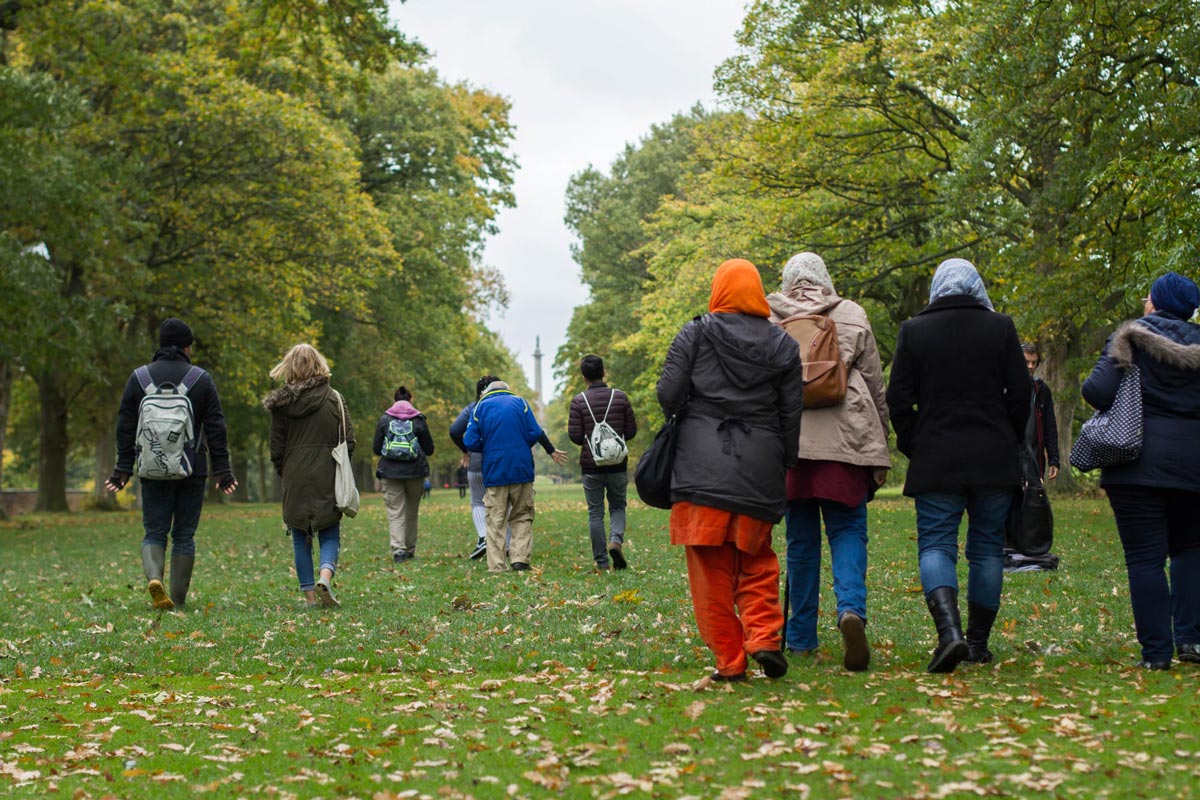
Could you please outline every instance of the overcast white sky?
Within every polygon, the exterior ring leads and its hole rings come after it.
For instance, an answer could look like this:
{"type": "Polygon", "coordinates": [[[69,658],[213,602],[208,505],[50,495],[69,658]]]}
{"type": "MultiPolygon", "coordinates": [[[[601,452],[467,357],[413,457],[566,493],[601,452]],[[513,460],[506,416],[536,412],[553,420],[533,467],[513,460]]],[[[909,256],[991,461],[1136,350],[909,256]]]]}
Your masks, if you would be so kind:
{"type": "Polygon", "coordinates": [[[464,81],[507,97],[512,105],[511,119],[517,127],[514,150],[521,164],[515,183],[517,207],[500,215],[500,232],[488,244],[483,260],[503,273],[512,301],[503,316],[494,315],[490,322],[517,355],[532,385],[535,337],[541,336],[545,400],[554,393],[553,361],[575,307],[588,299],[569,249],[573,238],[563,223],[565,189],[571,175],[592,164],[606,171],[626,143],[639,140],[651,127],[700,101],[713,106],[712,77],[716,65],[736,51],[734,36],[744,16],[744,0],[410,0],[402,4],[391,0],[391,14],[399,29],[423,42],[432,52],[432,64],[447,81],[464,81]]]}

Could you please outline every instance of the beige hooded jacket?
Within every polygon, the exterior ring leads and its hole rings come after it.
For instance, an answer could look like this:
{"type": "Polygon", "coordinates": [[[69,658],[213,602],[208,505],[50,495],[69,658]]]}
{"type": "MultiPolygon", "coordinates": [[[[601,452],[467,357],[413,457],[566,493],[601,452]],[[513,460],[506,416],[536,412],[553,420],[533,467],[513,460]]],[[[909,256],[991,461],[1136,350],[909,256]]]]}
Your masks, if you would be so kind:
{"type": "Polygon", "coordinates": [[[836,406],[804,410],[799,439],[800,459],[834,461],[875,468],[877,481],[881,484],[891,464],[887,441],[888,412],[880,357],[867,314],[860,305],[836,295],[822,259],[814,254],[807,253],[793,258],[785,269],[783,291],[768,295],[772,323],[797,314],[820,314],[828,316],[837,326],[840,354],[848,369],[846,398],[836,406]],[[804,255],[798,269],[792,267],[804,255]]]}

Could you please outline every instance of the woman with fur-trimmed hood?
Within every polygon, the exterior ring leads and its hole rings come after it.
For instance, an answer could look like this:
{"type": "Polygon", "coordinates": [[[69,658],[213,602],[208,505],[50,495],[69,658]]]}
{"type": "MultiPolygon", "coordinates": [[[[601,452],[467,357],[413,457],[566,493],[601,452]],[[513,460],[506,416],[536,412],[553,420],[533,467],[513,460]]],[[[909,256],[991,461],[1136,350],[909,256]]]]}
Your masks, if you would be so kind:
{"type": "Polygon", "coordinates": [[[1081,390],[1090,405],[1104,411],[1112,406],[1125,369],[1133,363],[1139,367],[1143,408],[1143,444],[1140,456],[1134,461],[1102,469],[1100,484],[1109,497],[1124,550],[1135,626],[1142,653],[1141,668],[1169,670],[1174,652],[1181,660],[1200,664],[1200,326],[1189,322],[1200,303],[1200,288],[1189,279],[1170,271],[1156,280],[1144,302],[1144,317],[1121,326],[1109,339],[1098,361],[1081,390]],[[1170,559],[1169,582],[1165,568],[1170,559]]]}
{"type": "Polygon", "coordinates": [[[270,455],[283,487],[283,519],[293,539],[296,572],[301,589],[310,605],[337,607],[331,584],[336,570],[340,547],[340,523],[342,515],[335,502],[336,464],[331,454],[344,435],[350,454],[354,452],[355,438],[349,414],[340,395],[330,387],[331,373],[326,359],[309,344],[298,344],[292,348],[270,372],[271,379],[284,383],[267,395],[262,404],[271,412],[270,455]],[[314,576],[312,545],[314,537],[319,543],[319,576],[314,576]]]}

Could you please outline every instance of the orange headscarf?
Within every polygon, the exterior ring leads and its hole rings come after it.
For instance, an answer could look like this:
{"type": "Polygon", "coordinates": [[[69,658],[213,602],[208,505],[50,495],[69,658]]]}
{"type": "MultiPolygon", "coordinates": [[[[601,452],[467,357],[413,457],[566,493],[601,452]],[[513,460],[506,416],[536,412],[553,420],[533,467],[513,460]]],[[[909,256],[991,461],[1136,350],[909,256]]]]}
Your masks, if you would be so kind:
{"type": "Polygon", "coordinates": [[[721,264],[713,278],[708,311],[715,313],[743,313],[754,316],[766,318],[770,316],[770,308],[766,299],[761,277],[755,265],[744,259],[730,259],[721,264]]]}

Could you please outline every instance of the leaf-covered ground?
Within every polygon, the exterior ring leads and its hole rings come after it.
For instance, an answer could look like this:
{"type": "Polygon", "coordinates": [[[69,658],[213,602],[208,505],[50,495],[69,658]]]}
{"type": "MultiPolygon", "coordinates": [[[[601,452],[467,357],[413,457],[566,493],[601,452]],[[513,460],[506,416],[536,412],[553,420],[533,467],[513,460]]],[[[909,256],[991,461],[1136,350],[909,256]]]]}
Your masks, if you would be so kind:
{"type": "Polygon", "coordinates": [[[344,526],[338,610],[308,610],[296,591],[290,545],[273,506],[208,506],[198,537],[200,552],[189,611],[163,615],[150,609],[139,560],[140,522],[134,513],[25,517],[0,528],[0,793],[16,796],[110,797],[621,797],[1186,797],[1200,786],[1200,669],[1185,664],[1166,674],[1132,670],[1136,655],[1122,561],[1109,511],[1101,500],[1060,500],[1055,504],[1060,572],[1008,575],[993,664],[935,677],[922,672],[934,637],[918,588],[911,502],[896,498],[872,504],[869,586],[871,670],[857,675],[842,671],[831,589],[823,591],[823,647],[816,658],[795,658],[785,679],[694,690],[712,662],[694,631],[681,552],[666,543],[666,512],[631,506],[629,571],[597,575],[591,569],[582,491],[576,486],[539,490],[533,573],[497,576],[465,557],[474,539],[465,499],[443,491],[424,503],[417,561],[398,566],[389,559],[384,511],[377,497],[344,526]]]}

